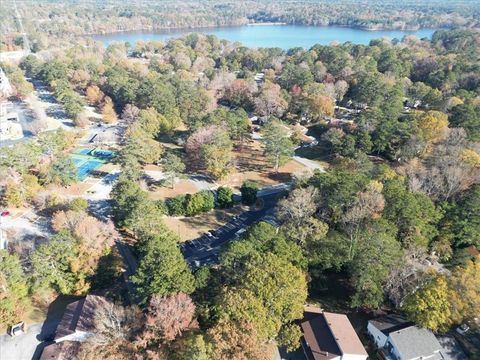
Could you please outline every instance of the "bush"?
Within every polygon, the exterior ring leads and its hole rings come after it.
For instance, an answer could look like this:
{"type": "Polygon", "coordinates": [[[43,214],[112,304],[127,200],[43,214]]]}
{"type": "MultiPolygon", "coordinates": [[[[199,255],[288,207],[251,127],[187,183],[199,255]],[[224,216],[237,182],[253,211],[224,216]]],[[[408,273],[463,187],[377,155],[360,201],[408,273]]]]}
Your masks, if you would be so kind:
{"type": "Polygon", "coordinates": [[[202,191],[198,193],[202,196],[203,200],[204,204],[203,202],[202,212],[208,212],[214,209],[215,205],[215,198],[212,192],[208,190],[202,190],[202,191]]]}
{"type": "Polygon", "coordinates": [[[255,203],[257,199],[257,193],[259,189],[257,184],[251,181],[245,181],[240,189],[242,197],[242,200],[243,204],[247,205],[251,205],[255,203]]]}
{"type": "Polygon", "coordinates": [[[169,214],[169,209],[166,203],[167,202],[165,202],[161,200],[157,200],[159,201],[155,201],[155,204],[158,209],[161,213],[162,215],[166,215],[169,214]]]}
{"type": "Polygon", "coordinates": [[[191,194],[187,194],[186,198],[185,199],[185,212],[187,216],[194,216],[202,212],[203,212],[204,206],[205,205],[204,198],[201,192],[197,192],[199,193],[191,194]]]}
{"type": "Polygon", "coordinates": [[[186,197],[183,195],[179,195],[169,200],[168,199],[167,206],[168,210],[168,214],[171,216],[182,216],[186,214],[185,207],[186,197]]]}
{"type": "Polygon", "coordinates": [[[76,198],[70,202],[68,206],[70,210],[77,212],[83,212],[87,210],[88,206],[88,202],[86,199],[82,198],[76,198]]]}
{"type": "Polygon", "coordinates": [[[231,188],[227,187],[219,187],[217,191],[217,204],[219,208],[228,208],[232,206],[233,204],[233,191],[231,188]]]}

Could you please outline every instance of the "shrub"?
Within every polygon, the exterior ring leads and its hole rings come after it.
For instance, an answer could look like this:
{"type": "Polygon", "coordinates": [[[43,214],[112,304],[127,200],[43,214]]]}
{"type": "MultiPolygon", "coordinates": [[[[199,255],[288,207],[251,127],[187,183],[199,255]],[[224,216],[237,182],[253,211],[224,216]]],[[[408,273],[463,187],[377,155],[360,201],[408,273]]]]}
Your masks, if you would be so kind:
{"type": "Polygon", "coordinates": [[[183,195],[179,195],[169,200],[168,199],[167,206],[168,210],[168,214],[171,216],[182,216],[186,214],[185,207],[186,197],[183,195]]]}
{"type": "Polygon", "coordinates": [[[217,191],[217,204],[219,208],[228,208],[232,206],[233,204],[233,191],[231,188],[227,187],[219,187],[217,191]]]}
{"type": "Polygon", "coordinates": [[[169,209],[165,201],[159,200],[154,202],[156,203],[155,204],[158,209],[161,213],[161,214],[166,215],[169,213],[169,209]]]}
{"type": "Polygon", "coordinates": [[[203,212],[204,206],[204,198],[200,191],[199,193],[191,194],[187,194],[186,198],[185,199],[185,211],[187,216],[194,216],[202,212],[203,212]]]}
{"type": "Polygon", "coordinates": [[[76,212],[83,212],[87,210],[88,206],[88,202],[86,199],[82,198],[76,198],[69,203],[69,209],[76,212]]]}
{"type": "Polygon", "coordinates": [[[240,189],[242,197],[242,202],[246,205],[251,205],[255,203],[257,199],[258,185],[255,183],[251,181],[245,181],[240,189]]]}
{"type": "Polygon", "coordinates": [[[212,192],[208,190],[202,190],[202,191],[198,193],[202,196],[203,200],[204,204],[203,202],[202,212],[208,212],[214,209],[215,205],[215,198],[212,192]]]}

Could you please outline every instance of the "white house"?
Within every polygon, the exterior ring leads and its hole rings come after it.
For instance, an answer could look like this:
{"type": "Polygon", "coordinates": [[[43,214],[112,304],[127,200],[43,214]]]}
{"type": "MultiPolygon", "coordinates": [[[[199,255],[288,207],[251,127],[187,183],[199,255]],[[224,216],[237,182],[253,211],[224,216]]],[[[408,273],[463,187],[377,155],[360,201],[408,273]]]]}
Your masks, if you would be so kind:
{"type": "Polygon", "coordinates": [[[18,114],[11,110],[11,103],[2,101],[0,103],[0,140],[14,140],[18,139],[23,138],[23,131],[22,127],[19,122],[18,114]]]}
{"type": "Polygon", "coordinates": [[[445,359],[442,347],[433,333],[426,329],[421,328],[397,315],[389,315],[369,321],[367,328],[368,332],[374,341],[382,356],[387,360],[438,360],[445,359]]]}

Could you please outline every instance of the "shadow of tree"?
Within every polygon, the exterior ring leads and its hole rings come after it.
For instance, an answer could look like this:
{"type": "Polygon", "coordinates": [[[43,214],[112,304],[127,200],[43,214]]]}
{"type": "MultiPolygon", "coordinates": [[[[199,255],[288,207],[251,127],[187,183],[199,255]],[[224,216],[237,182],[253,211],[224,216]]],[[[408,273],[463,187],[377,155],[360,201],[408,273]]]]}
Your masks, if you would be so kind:
{"type": "Polygon", "coordinates": [[[61,320],[67,306],[72,302],[76,301],[79,297],[73,296],[60,295],[48,306],[47,316],[42,326],[41,332],[37,336],[37,340],[42,341],[50,341],[54,339],[57,328],[61,320]]]}

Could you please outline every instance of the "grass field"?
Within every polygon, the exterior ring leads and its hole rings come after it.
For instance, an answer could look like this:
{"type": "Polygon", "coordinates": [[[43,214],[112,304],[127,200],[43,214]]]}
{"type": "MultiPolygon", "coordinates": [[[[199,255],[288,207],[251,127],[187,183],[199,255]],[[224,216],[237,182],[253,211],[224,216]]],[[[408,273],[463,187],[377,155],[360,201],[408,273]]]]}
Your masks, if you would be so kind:
{"type": "Polygon", "coordinates": [[[229,221],[232,216],[240,214],[243,211],[241,206],[238,205],[230,209],[216,209],[210,212],[193,217],[165,217],[164,220],[167,226],[180,237],[181,242],[197,238],[208,231],[220,227],[229,221]]]}

